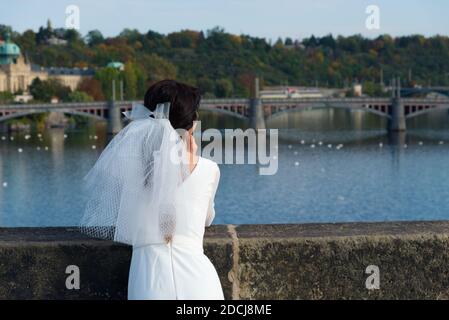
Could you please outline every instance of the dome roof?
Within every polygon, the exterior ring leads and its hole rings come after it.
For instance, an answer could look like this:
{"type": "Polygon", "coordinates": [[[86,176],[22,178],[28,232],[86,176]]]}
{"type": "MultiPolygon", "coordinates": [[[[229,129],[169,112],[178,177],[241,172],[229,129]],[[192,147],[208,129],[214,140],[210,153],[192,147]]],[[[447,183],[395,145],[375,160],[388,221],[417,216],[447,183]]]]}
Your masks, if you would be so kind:
{"type": "Polygon", "coordinates": [[[7,34],[4,42],[0,44],[0,56],[11,56],[16,57],[20,56],[20,48],[14,43],[10,41],[10,37],[9,34],[7,34]]]}
{"type": "Polygon", "coordinates": [[[107,65],[108,68],[122,69],[124,68],[124,64],[120,62],[116,61],[111,61],[113,62],[109,62],[107,65]]]}

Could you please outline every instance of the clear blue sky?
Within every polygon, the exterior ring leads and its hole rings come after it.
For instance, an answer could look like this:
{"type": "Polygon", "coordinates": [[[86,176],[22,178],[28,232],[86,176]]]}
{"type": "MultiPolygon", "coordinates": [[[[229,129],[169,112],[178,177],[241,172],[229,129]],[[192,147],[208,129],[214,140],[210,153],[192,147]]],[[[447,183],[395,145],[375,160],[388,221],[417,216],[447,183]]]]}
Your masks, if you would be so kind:
{"type": "Polygon", "coordinates": [[[238,34],[242,33],[274,39],[281,37],[303,38],[313,34],[321,36],[329,33],[347,35],[359,33],[369,37],[374,37],[381,33],[388,33],[394,35],[405,35],[416,34],[433,35],[438,34],[449,35],[449,1],[445,0],[297,0],[14,0],[10,1],[0,0],[0,24],[6,24],[21,32],[30,28],[36,30],[40,26],[45,24],[48,18],[52,21],[54,27],[63,27],[66,19],[65,9],[68,4],[78,5],[80,9],[80,32],[85,35],[88,30],[98,29],[106,36],[117,35],[123,28],[135,28],[142,32],[150,30],[166,33],[183,29],[205,30],[218,26],[224,27],[226,31],[238,34]],[[380,7],[380,30],[370,31],[365,28],[366,7],[372,4],[380,7]]]}

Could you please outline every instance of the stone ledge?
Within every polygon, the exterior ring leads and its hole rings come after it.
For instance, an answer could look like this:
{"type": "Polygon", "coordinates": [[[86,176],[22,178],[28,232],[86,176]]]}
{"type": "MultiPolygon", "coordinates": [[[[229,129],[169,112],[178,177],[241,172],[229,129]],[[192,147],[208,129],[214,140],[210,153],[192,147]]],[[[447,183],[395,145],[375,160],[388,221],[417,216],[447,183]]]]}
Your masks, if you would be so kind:
{"type": "MultiPolygon", "coordinates": [[[[449,299],[449,222],[410,222],[276,225],[217,225],[207,229],[204,245],[205,252],[217,269],[227,299],[449,299]],[[380,270],[380,290],[368,290],[365,286],[366,277],[365,270],[368,265],[377,265],[380,270]]],[[[126,299],[128,271],[132,247],[111,242],[89,238],[77,232],[76,228],[0,228],[0,299],[126,299]],[[66,290],[65,285],[66,276],[65,271],[68,265],[78,265],[81,276],[81,290],[66,290]]]]}

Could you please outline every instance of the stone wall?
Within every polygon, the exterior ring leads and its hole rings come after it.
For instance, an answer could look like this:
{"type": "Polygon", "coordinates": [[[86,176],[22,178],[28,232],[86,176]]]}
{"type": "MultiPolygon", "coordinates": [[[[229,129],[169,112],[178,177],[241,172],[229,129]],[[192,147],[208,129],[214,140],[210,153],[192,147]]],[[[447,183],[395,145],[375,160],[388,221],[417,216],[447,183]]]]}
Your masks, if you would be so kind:
{"type": "MultiPolygon", "coordinates": [[[[207,229],[204,245],[205,252],[217,269],[227,299],[449,299],[449,222],[402,222],[398,223],[313,224],[295,225],[218,225],[207,229]],[[369,265],[377,266],[379,270],[379,289],[367,290],[366,285],[367,275],[366,270],[369,265]]],[[[73,228],[0,228],[0,299],[125,299],[131,248],[120,244],[88,238],[80,234],[73,228]],[[65,284],[67,276],[66,267],[74,264],[80,268],[80,290],[68,290],[65,284]]]]}

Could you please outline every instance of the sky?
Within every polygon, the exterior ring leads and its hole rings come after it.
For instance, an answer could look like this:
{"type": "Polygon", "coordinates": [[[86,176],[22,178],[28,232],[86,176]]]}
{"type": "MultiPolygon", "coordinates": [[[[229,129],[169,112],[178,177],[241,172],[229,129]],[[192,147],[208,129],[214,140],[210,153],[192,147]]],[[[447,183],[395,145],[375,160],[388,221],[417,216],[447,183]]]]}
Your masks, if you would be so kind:
{"type": "Polygon", "coordinates": [[[141,33],[151,30],[166,34],[184,29],[201,30],[205,31],[216,26],[222,27],[228,32],[236,34],[247,34],[274,40],[287,37],[299,39],[312,35],[321,36],[331,33],[335,35],[344,35],[361,34],[370,38],[387,33],[395,36],[417,34],[429,36],[438,34],[449,35],[449,1],[443,0],[288,0],[107,0],[0,0],[0,24],[11,25],[14,30],[21,32],[27,29],[37,29],[51,19],[53,27],[64,27],[67,19],[66,6],[75,5],[79,8],[79,30],[84,36],[89,30],[98,29],[106,36],[115,36],[125,28],[138,29],[141,33]],[[366,21],[369,15],[365,11],[369,5],[376,5],[379,9],[379,29],[370,30],[366,26],[366,21]]]}

